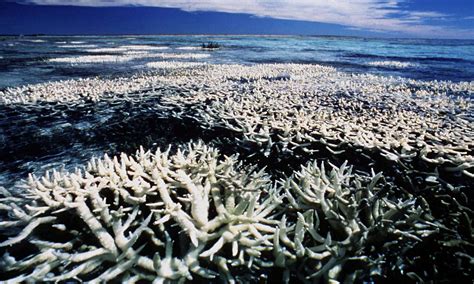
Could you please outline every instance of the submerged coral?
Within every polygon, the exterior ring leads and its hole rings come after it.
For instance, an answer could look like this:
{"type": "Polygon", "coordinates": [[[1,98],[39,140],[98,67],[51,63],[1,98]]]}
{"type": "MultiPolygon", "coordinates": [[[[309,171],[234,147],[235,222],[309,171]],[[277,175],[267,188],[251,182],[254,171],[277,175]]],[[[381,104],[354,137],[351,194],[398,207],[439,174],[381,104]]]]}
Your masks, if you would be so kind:
{"type": "Polygon", "coordinates": [[[280,268],[285,271],[278,281],[326,279],[353,280],[377,273],[380,260],[371,258],[363,250],[369,248],[386,250],[407,243],[420,242],[438,229],[438,225],[429,219],[429,212],[407,194],[394,198],[382,191],[388,184],[384,182],[381,174],[353,174],[351,168],[345,164],[325,170],[325,164],[309,163],[291,177],[278,181],[263,170],[243,165],[236,156],[223,156],[215,149],[200,142],[170,155],[170,150],[152,152],[141,149],[133,156],[122,155],[114,158],[93,159],[84,172],[67,173],[51,172],[40,178],[31,175],[23,193],[17,196],[7,194],[2,200],[0,209],[11,215],[11,219],[2,222],[2,228],[17,232],[0,243],[3,253],[1,260],[4,280],[63,281],[73,279],[87,281],[189,280],[199,278],[212,279],[220,276],[226,282],[259,280],[261,272],[280,268]],[[358,263],[357,269],[353,269],[353,263],[358,263]]]}
{"type": "Polygon", "coordinates": [[[153,49],[131,49],[127,47],[122,48],[118,47],[119,48],[106,48],[94,49],[90,52],[104,52],[119,53],[115,55],[88,55],[72,57],[68,57],[52,58],[47,61],[57,63],[83,64],[100,63],[115,63],[126,62],[139,59],[151,58],[174,59],[202,59],[210,57],[210,54],[198,53],[154,53],[148,52],[153,49]],[[142,51],[139,53],[129,53],[132,51],[142,51]]]}
{"type": "Polygon", "coordinates": [[[168,61],[158,61],[156,62],[150,62],[145,64],[146,67],[151,68],[158,68],[171,69],[186,68],[200,66],[207,64],[203,62],[188,62],[168,61]]]}
{"type": "MultiPolygon", "coordinates": [[[[270,68],[266,66],[236,67],[239,71],[229,71],[223,67],[217,68],[220,73],[206,72],[200,89],[185,95],[181,93],[163,97],[164,104],[176,107],[175,116],[193,118],[206,128],[225,128],[236,133],[236,143],[268,156],[273,153],[277,156],[286,155],[295,156],[324,151],[334,156],[345,155],[350,151],[363,151],[365,155],[373,155],[384,158],[387,163],[395,163],[405,168],[427,172],[438,170],[440,174],[433,174],[436,183],[448,176],[461,174],[473,179],[474,158],[471,153],[474,149],[474,138],[472,134],[472,98],[462,95],[473,91],[472,83],[458,84],[412,82],[365,75],[349,75],[340,73],[329,67],[307,68],[301,65],[277,65],[270,68]],[[227,81],[217,87],[208,85],[209,76],[214,76],[216,81],[227,81]],[[412,162],[416,156],[427,166],[415,169],[412,162]]],[[[198,75],[195,82],[201,82],[198,75]]]]}
{"type": "Polygon", "coordinates": [[[49,62],[58,63],[84,64],[99,63],[117,63],[130,61],[135,59],[135,57],[133,56],[110,55],[109,55],[86,55],[88,56],[69,57],[53,58],[49,59],[49,62]]]}
{"type": "Polygon", "coordinates": [[[197,62],[160,62],[152,65],[159,70],[126,78],[73,80],[8,89],[0,93],[0,102],[19,112],[23,109],[81,109],[86,105],[96,113],[120,112],[127,117],[133,111],[138,118],[147,111],[147,119],[173,123],[173,128],[198,129],[193,137],[207,140],[177,150],[153,153],[140,150],[136,155],[92,160],[86,171],[49,173],[39,178],[32,176],[20,193],[4,190],[0,205],[2,230],[0,234],[1,279],[72,280],[185,280],[261,281],[380,281],[391,279],[423,281],[466,280],[472,275],[473,214],[471,189],[474,185],[473,82],[429,82],[339,72],[335,68],[314,65],[270,64],[249,66],[201,64],[197,62]]]}
{"type": "Polygon", "coordinates": [[[281,201],[264,172],[251,169],[244,170],[235,157],[220,157],[216,150],[198,142],[170,156],[169,151],[152,153],[141,150],[134,156],[106,157],[102,160],[91,160],[86,171],[64,174],[54,172],[40,178],[30,176],[26,191],[20,204],[10,203],[14,197],[5,197],[0,208],[12,215],[11,220],[2,222],[2,229],[22,228],[19,233],[1,242],[0,247],[4,248],[1,265],[4,275],[9,275],[11,281],[61,281],[71,279],[105,281],[113,279],[132,280],[183,280],[195,277],[214,278],[221,274],[228,280],[234,279],[231,272],[241,266],[251,270],[265,264],[260,255],[271,248],[271,239],[278,221],[274,220],[275,212],[281,201]],[[225,247],[231,248],[232,253],[225,257],[225,247]]]}

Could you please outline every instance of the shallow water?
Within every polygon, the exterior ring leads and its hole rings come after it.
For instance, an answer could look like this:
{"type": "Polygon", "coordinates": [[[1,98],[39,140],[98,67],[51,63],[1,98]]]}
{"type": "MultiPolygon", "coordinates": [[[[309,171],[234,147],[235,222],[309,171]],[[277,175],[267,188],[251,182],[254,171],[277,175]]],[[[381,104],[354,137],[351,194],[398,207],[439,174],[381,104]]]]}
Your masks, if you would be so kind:
{"type": "Polygon", "coordinates": [[[0,88],[56,80],[103,75],[116,75],[148,69],[147,63],[166,60],[156,54],[201,54],[199,58],[179,58],[175,60],[217,63],[234,63],[243,64],[266,63],[310,63],[330,65],[345,71],[378,74],[428,80],[474,81],[474,40],[382,39],[344,37],[274,36],[197,36],[106,36],[42,37],[0,37],[0,88]],[[199,48],[201,44],[210,41],[219,43],[223,48],[211,51],[199,48]],[[136,45],[132,52],[127,47],[131,45],[136,45]],[[90,63],[77,63],[82,60],[90,63]],[[169,47],[164,50],[159,47],[169,47]]]}

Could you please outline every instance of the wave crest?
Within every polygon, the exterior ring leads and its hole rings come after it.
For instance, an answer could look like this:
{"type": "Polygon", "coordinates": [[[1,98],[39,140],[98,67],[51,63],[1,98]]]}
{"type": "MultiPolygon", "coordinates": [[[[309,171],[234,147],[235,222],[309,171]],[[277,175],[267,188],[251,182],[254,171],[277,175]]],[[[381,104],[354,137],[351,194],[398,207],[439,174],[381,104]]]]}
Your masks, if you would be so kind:
{"type": "Polygon", "coordinates": [[[416,67],[417,65],[418,64],[408,62],[394,61],[375,61],[367,63],[370,66],[379,67],[398,68],[403,68],[416,67]]]}

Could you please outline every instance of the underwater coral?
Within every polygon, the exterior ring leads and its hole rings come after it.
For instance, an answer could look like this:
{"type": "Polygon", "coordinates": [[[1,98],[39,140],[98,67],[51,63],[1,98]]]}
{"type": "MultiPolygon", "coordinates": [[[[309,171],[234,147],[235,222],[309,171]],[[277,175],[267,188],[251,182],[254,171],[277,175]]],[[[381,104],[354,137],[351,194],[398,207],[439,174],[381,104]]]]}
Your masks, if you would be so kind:
{"type": "MultiPolygon", "coordinates": [[[[472,190],[474,183],[472,83],[431,82],[340,72],[331,67],[293,64],[234,65],[166,64],[156,64],[157,71],[125,78],[73,80],[6,89],[0,95],[1,105],[19,121],[28,120],[42,110],[51,122],[69,115],[85,117],[90,124],[69,130],[86,142],[102,131],[130,131],[132,142],[125,153],[114,153],[90,160],[86,166],[75,170],[55,170],[35,175],[0,192],[0,280],[20,281],[75,281],[178,282],[195,281],[218,282],[274,282],[445,281],[469,281],[473,272],[472,190]],[[156,145],[133,132],[132,128],[167,139],[156,145]],[[112,122],[111,113],[126,122],[112,122]],[[132,155],[137,143],[146,145],[132,155]],[[146,128],[154,122],[161,127],[146,128]],[[93,119],[84,114],[96,113],[93,119]]],[[[16,152],[17,143],[9,151],[16,152]]]]}

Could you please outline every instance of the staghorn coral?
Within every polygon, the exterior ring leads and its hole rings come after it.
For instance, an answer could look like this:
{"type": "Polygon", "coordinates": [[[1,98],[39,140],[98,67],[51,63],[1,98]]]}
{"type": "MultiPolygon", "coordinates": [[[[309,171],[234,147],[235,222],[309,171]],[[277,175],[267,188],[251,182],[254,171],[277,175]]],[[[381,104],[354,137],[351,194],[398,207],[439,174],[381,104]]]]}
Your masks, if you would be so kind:
{"type": "Polygon", "coordinates": [[[4,251],[1,260],[4,281],[63,281],[71,279],[94,282],[111,280],[132,281],[181,281],[204,278],[212,279],[220,275],[225,282],[246,281],[257,281],[261,276],[281,267],[285,272],[278,281],[327,279],[354,280],[375,273],[379,260],[370,258],[362,251],[377,242],[389,247],[397,246],[407,241],[419,242],[437,229],[437,224],[428,221],[429,212],[416,205],[411,196],[388,197],[379,186],[387,186],[386,182],[381,183],[381,174],[364,175],[354,174],[346,164],[326,170],[324,164],[310,163],[290,177],[279,181],[254,167],[246,167],[234,156],[221,156],[217,150],[199,142],[188,146],[172,155],[169,151],[152,153],[141,149],[133,156],[122,155],[114,158],[94,159],[89,163],[85,172],[66,173],[52,172],[40,178],[31,175],[21,199],[5,192],[0,209],[11,214],[10,219],[2,222],[3,228],[16,229],[16,234],[0,242],[4,251]],[[360,261],[359,269],[343,269],[344,264],[360,261]]]}
{"type": "Polygon", "coordinates": [[[296,269],[303,280],[342,280],[347,283],[362,279],[381,279],[382,267],[385,263],[378,253],[383,252],[387,254],[396,252],[400,254],[400,261],[391,269],[398,270],[405,265],[404,252],[399,251],[400,246],[407,249],[438,231],[440,224],[432,220],[429,209],[419,204],[427,204],[422,197],[415,198],[408,194],[400,193],[400,189],[385,181],[381,173],[353,173],[352,168],[345,163],[339,167],[332,165],[329,170],[323,161],[319,164],[315,160],[304,166],[290,178],[280,181],[290,208],[281,222],[277,232],[279,239],[275,239],[275,243],[280,245],[277,254],[277,265],[284,267],[295,257],[302,260],[296,263],[296,269]],[[290,219],[296,220],[291,224],[287,224],[290,219]],[[375,257],[372,252],[378,252],[375,257]]]}
{"type": "Polygon", "coordinates": [[[149,280],[160,281],[193,279],[197,276],[211,279],[221,274],[228,282],[233,280],[232,270],[242,267],[251,271],[268,264],[262,254],[271,249],[271,239],[278,221],[274,220],[274,214],[281,201],[265,173],[250,168],[245,171],[235,157],[220,157],[218,151],[200,143],[190,145],[184,150],[170,156],[169,151],[152,153],[141,150],[134,156],[123,155],[111,159],[106,156],[103,160],[92,160],[85,171],[66,174],[52,172],[40,178],[30,176],[26,189],[21,198],[9,196],[4,198],[0,209],[9,211],[11,219],[2,222],[2,228],[19,228],[18,234],[2,241],[0,245],[4,250],[0,266],[10,281],[60,281],[72,279],[96,282],[121,279],[125,281],[149,280]],[[230,247],[232,253],[225,258],[223,250],[230,247]],[[14,197],[20,204],[11,203],[14,197]]]}
{"type": "MultiPolygon", "coordinates": [[[[169,88],[164,93],[174,92],[177,87],[182,84],[163,80],[168,73],[148,72],[144,74],[135,74],[131,76],[108,78],[86,78],[57,81],[43,83],[16,87],[11,87],[0,91],[0,105],[30,105],[36,108],[40,108],[42,103],[61,103],[62,106],[69,107],[79,106],[90,101],[95,101],[104,100],[113,103],[117,100],[125,100],[132,101],[137,99],[141,94],[148,93],[165,88],[169,88]]],[[[159,63],[153,61],[149,67],[164,69],[162,70],[173,69],[169,73],[177,73],[179,77],[184,71],[174,69],[190,68],[190,63],[195,63],[193,69],[185,72],[190,76],[201,68],[205,68],[206,64],[198,64],[198,62],[188,62],[167,61],[159,63]]],[[[192,82],[188,80],[182,90],[185,91],[192,82]]]]}
{"type": "Polygon", "coordinates": [[[266,65],[246,67],[237,66],[233,73],[223,67],[217,68],[224,76],[207,70],[202,89],[183,95],[182,93],[163,97],[163,103],[176,107],[175,116],[194,119],[205,128],[223,128],[235,132],[235,142],[254,153],[258,152],[267,157],[273,154],[278,157],[286,155],[293,157],[324,151],[335,157],[346,155],[348,151],[358,151],[370,156],[372,160],[379,158],[411,171],[431,172],[433,182],[442,182],[460,174],[472,179],[474,164],[472,153],[474,147],[472,123],[472,98],[462,95],[472,93],[472,83],[449,84],[445,82],[419,82],[411,80],[390,79],[367,75],[350,75],[338,72],[328,67],[306,68],[302,65],[277,65],[270,68],[266,65]],[[209,87],[204,82],[209,81],[209,76],[221,77],[220,81],[227,80],[225,84],[209,87]],[[411,165],[415,157],[423,161],[417,165],[411,165]],[[441,174],[434,173],[436,168],[441,174]]]}
{"type": "MultiPolygon", "coordinates": [[[[106,209],[119,212],[119,204],[129,208],[114,220],[127,224],[127,219],[150,220],[132,246],[137,255],[152,259],[155,252],[172,268],[188,267],[187,271],[168,274],[184,279],[223,274],[226,281],[257,281],[260,273],[281,279],[314,282],[328,280],[353,281],[394,280],[437,281],[470,279],[472,274],[473,237],[472,222],[473,151],[472,102],[473,83],[426,82],[404,79],[342,73],[331,67],[287,64],[246,66],[234,65],[210,65],[192,68],[170,68],[164,73],[139,74],[131,78],[74,80],[5,90],[0,99],[5,104],[21,103],[24,108],[46,108],[44,101],[55,102],[60,111],[64,99],[68,108],[81,108],[84,103],[93,104],[92,100],[111,107],[132,102],[144,102],[132,111],[142,109],[187,125],[187,129],[201,127],[208,137],[221,138],[220,150],[228,155],[238,151],[244,161],[266,166],[271,176],[260,173],[266,183],[258,188],[259,195],[252,195],[254,185],[236,186],[234,177],[222,180],[221,191],[243,189],[242,216],[246,216],[251,204],[265,208],[265,222],[257,218],[258,233],[265,238],[260,243],[254,229],[242,225],[236,213],[231,226],[224,225],[211,232],[213,238],[188,258],[196,239],[199,247],[200,238],[188,232],[166,208],[157,183],[134,175],[135,169],[127,165],[129,184],[104,189],[100,198],[111,205],[106,209]],[[226,229],[244,228],[248,234],[237,241],[237,254],[233,254],[235,241],[226,229]],[[296,168],[317,158],[337,165],[309,163],[296,173],[296,168]],[[198,261],[195,271],[189,268],[185,259],[198,261]],[[134,183],[142,187],[142,195],[134,196],[134,183]],[[354,169],[340,165],[347,159],[354,169]],[[155,237],[161,245],[148,245],[155,237]],[[384,174],[369,173],[371,168],[384,174]],[[282,179],[282,172],[291,177],[282,179]],[[144,190],[148,182],[151,191],[144,190]],[[116,204],[114,193],[119,196],[116,204]]],[[[21,230],[10,236],[12,241],[24,231],[25,240],[3,247],[23,265],[5,273],[5,279],[33,273],[31,264],[48,257],[33,237],[53,244],[57,241],[44,236],[45,227],[51,229],[60,241],[77,239],[71,249],[51,248],[68,254],[85,253],[95,249],[110,250],[100,243],[89,226],[82,221],[76,208],[61,206],[51,212],[41,199],[34,206],[46,209],[30,220],[38,211],[29,211],[32,205],[12,205],[10,200],[21,203],[21,198],[10,196],[2,201],[2,210],[10,215],[3,224],[21,230]],[[51,223],[71,217],[79,226],[64,222],[65,227],[83,234],[65,236],[51,223]],[[28,248],[25,254],[20,247],[28,248]]],[[[189,218],[199,233],[206,220],[198,201],[205,200],[205,180],[185,171],[203,195],[196,194],[188,179],[179,173],[175,162],[170,163],[170,180],[162,178],[165,185],[172,190],[171,199],[189,218]]],[[[99,257],[103,267],[78,279],[89,280],[116,266],[126,271],[113,276],[120,279],[163,276],[161,268],[143,269],[131,258],[116,245],[120,258],[99,257]]],[[[85,193],[90,186],[84,179],[96,180],[95,187],[113,184],[121,179],[107,174],[110,161],[93,161],[88,174],[52,174],[60,181],[65,175],[81,181],[74,192],[85,193]]],[[[56,277],[60,271],[88,269],[61,260],[43,279],[56,277]]],[[[116,243],[113,226],[105,222],[88,198],[83,202],[116,243]]],[[[227,211],[218,211],[211,190],[207,220],[213,220],[227,211]]],[[[27,191],[31,202],[40,195],[44,180],[39,179],[27,191]]],[[[251,169],[239,166],[234,158],[235,172],[248,177],[251,169]]],[[[135,232],[140,226],[131,220],[128,232],[135,232]]],[[[9,255],[4,255],[4,266],[13,262],[9,255]]],[[[133,161],[140,165],[150,164],[135,157],[133,161]]],[[[198,160],[184,155],[184,159],[193,164],[198,160]]],[[[200,168],[205,174],[210,170],[204,163],[200,168]]],[[[119,176],[119,167],[113,171],[119,176]]]]}

